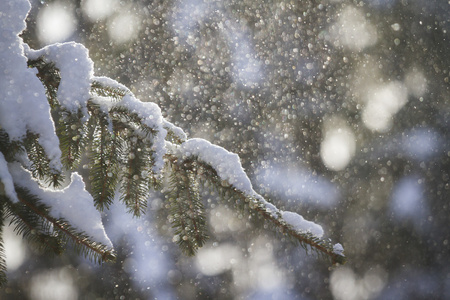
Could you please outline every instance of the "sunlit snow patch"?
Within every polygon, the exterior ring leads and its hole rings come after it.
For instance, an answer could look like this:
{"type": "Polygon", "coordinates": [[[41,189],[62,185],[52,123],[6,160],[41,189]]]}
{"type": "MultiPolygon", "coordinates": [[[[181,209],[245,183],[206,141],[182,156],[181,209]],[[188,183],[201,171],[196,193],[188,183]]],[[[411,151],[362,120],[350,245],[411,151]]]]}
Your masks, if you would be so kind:
{"type": "Polygon", "coordinates": [[[316,236],[317,237],[321,238],[322,237],[324,232],[321,226],[310,221],[305,220],[303,217],[295,213],[287,211],[282,211],[284,212],[281,212],[283,218],[286,222],[288,224],[294,229],[301,232],[309,232],[316,236]]]}
{"type": "Polygon", "coordinates": [[[77,21],[74,15],[72,6],[70,5],[59,2],[52,2],[40,10],[37,19],[37,31],[39,40],[44,44],[48,44],[65,41],[75,32],[77,25],[77,21]]]}
{"type": "Polygon", "coordinates": [[[61,154],[59,146],[59,141],[55,133],[55,127],[50,115],[50,108],[44,87],[36,76],[37,70],[33,69],[27,67],[27,59],[24,55],[23,40],[17,36],[25,27],[24,18],[30,7],[29,2],[18,2],[0,1],[0,10],[3,14],[0,17],[0,25],[3,30],[0,45],[0,90],[3,96],[0,102],[0,127],[8,133],[10,140],[15,141],[20,140],[26,136],[27,132],[32,132],[39,135],[39,142],[44,149],[50,161],[50,167],[55,170],[60,170],[61,166],[60,160],[61,154]]]}
{"type": "Polygon", "coordinates": [[[193,138],[182,144],[180,149],[182,154],[190,155],[199,157],[200,160],[205,162],[212,166],[216,171],[221,179],[227,180],[231,184],[248,195],[252,195],[255,194],[250,181],[243,169],[241,165],[239,155],[229,152],[223,148],[210,143],[211,142],[201,139],[193,138]]]}
{"type": "Polygon", "coordinates": [[[58,100],[62,106],[72,113],[76,112],[80,108],[86,108],[87,103],[90,98],[91,79],[93,76],[93,63],[89,56],[88,49],[82,45],[74,42],[69,42],[65,43],[56,43],[45,47],[39,50],[33,50],[25,46],[26,54],[29,59],[36,59],[42,57],[47,63],[54,63],[61,75],[61,81],[58,87],[57,96],[58,100]]]}

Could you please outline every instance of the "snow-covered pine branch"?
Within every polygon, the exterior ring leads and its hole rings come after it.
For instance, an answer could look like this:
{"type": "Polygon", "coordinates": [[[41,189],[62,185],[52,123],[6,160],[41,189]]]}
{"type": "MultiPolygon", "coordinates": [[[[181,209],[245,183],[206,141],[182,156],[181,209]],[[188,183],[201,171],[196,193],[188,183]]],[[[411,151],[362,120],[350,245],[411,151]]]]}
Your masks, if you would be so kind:
{"type": "MultiPolygon", "coordinates": [[[[1,2],[0,7],[0,23],[4,39],[0,45],[0,88],[2,92],[0,104],[0,198],[1,222],[10,217],[18,233],[23,235],[39,247],[59,254],[69,241],[79,252],[100,262],[114,259],[113,246],[106,233],[102,221],[100,211],[107,209],[117,193],[133,215],[138,216],[145,212],[149,191],[159,189],[168,181],[168,206],[176,240],[185,253],[194,254],[207,238],[204,207],[198,190],[209,186],[225,199],[233,199],[237,209],[260,218],[281,233],[331,259],[333,263],[345,263],[345,258],[341,244],[334,245],[322,237],[324,232],[320,226],[293,212],[280,211],[256,192],[242,167],[238,156],[203,139],[188,139],[183,131],[163,118],[159,107],[155,104],[141,102],[124,86],[109,78],[94,76],[92,62],[85,47],[76,43],[54,44],[39,50],[31,50],[18,35],[25,29],[25,18],[30,8],[28,0],[1,2]],[[76,172],[84,158],[90,175],[83,178],[76,172]],[[89,180],[90,188],[88,193],[84,180],[89,180]],[[66,174],[70,174],[70,180],[64,179],[66,174]]],[[[6,268],[0,239],[0,281],[4,282],[6,268]]]]}

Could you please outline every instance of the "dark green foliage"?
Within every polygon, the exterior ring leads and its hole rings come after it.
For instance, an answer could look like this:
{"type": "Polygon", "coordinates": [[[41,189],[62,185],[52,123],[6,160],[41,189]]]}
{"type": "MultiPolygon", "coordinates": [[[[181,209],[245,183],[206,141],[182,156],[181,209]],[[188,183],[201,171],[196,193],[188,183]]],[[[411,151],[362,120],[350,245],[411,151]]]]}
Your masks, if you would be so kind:
{"type": "Polygon", "coordinates": [[[91,193],[93,197],[97,208],[101,210],[108,207],[113,202],[116,186],[118,181],[119,163],[122,156],[122,144],[119,137],[109,129],[109,120],[108,116],[95,107],[90,121],[97,123],[93,127],[92,141],[90,145],[89,163],[91,188],[91,193]]]}
{"type": "Polygon", "coordinates": [[[13,161],[15,156],[22,152],[24,152],[25,149],[22,142],[20,141],[10,141],[8,134],[3,130],[0,127],[0,151],[4,156],[6,161],[9,162],[13,161]]]}
{"type": "Polygon", "coordinates": [[[151,153],[150,149],[142,139],[135,136],[131,136],[125,140],[125,162],[122,171],[120,191],[121,195],[121,199],[126,205],[129,211],[135,216],[139,216],[146,211],[147,201],[149,190],[149,182],[151,171],[149,168],[151,165],[151,153]]]}
{"type": "Polygon", "coordinates": [[[183,252],[188,255],[194,255],[198,248],[202,247],[208,238],[206,226],[206,220],[204,208],[198,190],[198,183],[196,177],[196,170],[192,164],[175,162],[171,166],[171,174],[168,197],[169,219],[174,229],[174,239],[180,247],[183,252]]]}
{"type": "Polygon", "coordinates": [[[42,252],[60,254],[64,250],[60,242],[52,232],[52,225],[44,216],[48,216],[48,208],[39,202],[37,197],[34,196],[24,189],[16,186],[16,192],[21,202],[14,203],[7,199],[4,199],[5,211],[4,218],[11,218],[10,225],[12,225],[17,234],[19,234],[26,238],[37,251],[42,252]]]}
{"type": "Polygon", "coordinates": [[[91,86],[91,90],[94,94],[105,97],[108,97],[117,101],[121,100],[123,96],[130,92],[128,91],[122,90],[118,88],[114,88],[107,86],[104,85],[97,81],[94,81],[91,86]]]}
{"type": "MultiPolygon", "coordinates": [[[[7,270],[5,258],[5,252],[3,242],[3,229],[4,223],[3,219],[4,213],[4,202],[0,200],[0,286],[2,286],[7,283],[7,281],[6,270],[7,270]]],[[[3,190],[3,183],[0,182],[1,188],[0,186],[0,190],[3,190]]],[[[4,197],[3,196],[1,191],[0,194],[0,198],[4,197]]]]}
{"type": "Polygon", "coordinates": [[[28,157],[31,162],[30,170],[32,173],[33,177],[52,185],[54,187],[59,187],[64,179],[63,175],[60,171],[52,169],[50,166],[49,161],[45,153],[45,151],[39,142],[39,138],[38,135],[28,132],[27,137],[24,144],[28,157]]]}
{"type": "Polygon", "coordinates": [[[79,111],[75,114],[64,111],[60,111],[59,115],[60,115],[57,128],[56,128],[60,143],[60,146],[62,153],[61,161],[66,169],[74,169],[80,164],[83,149],[86,147],[86,126],[83,122],[83,116],[81,110],[77,110],[79,111]]]}
{"type": "Polygon", "coordinates": [[[53,108],[57,107],[59,103],[57,97],[57,91],[61,78],[59,72],[59,70],[55,67],[53,63],[47,63],[41,58],[34,60],[29,60],[27,65],[31,68],[36,68],[38,71],[37,76],[41,81],[46,89],[46,93],[50,106],[53,108]]]}
{"type": "Polygon", "coordinates": [[[153,139],[157,133],[157,129],[151,128],[144,124],[140,117],[134,112],[130,112],[127,108],[120,106],[115,106],[110,111],[113,126],[117,132],[121,134],[125,139],[129,140],[132,138],[140,139],[145,139],[145,141],[143,140],[141,146],[143,147],[142,150],[146,149],[147,152],[142,152],[141,155],[144,155],[152,160],[148,162],[147,168],[151,169],[156,154],[154,151],[150,151],[153,145],[153,139]]]}

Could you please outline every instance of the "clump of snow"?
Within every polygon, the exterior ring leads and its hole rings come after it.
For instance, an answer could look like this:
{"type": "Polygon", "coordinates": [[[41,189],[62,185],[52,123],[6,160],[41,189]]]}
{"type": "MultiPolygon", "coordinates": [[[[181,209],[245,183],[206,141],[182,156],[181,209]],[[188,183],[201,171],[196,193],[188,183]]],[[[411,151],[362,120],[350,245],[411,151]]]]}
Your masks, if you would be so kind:
{"type": "Polygon", "coordinates": [[[341,256],[344,256],[343,251],[344,253],[344,249],[343,247],[340,243],[336,243],[333,247],[333,253],[341,256]]]}
{"type": "Polygon", "coordinates": [[[284,212],[281,212],[282,217],[286,222],[290,226],[297,231],[304,232],[309,232],[316,236],[316,237],[321,238],[323,235],[323,230],[321,226],[313,222],[305,220],[303,217],[298,214],[292,212],[286,211],[282,211],[284,212]]]}
{"type": "Polygon", "coordinates": [[[46,96],[44,87],[36,76],[36,70],[28,68],[27,63],[27,59],[24,54],[23,41],[18,35],[21,31],[25,29],[25,24],[24,20],[31,5],[26,1],[3,1],[0,4],[0,24],[2,29],[1,33],[0,52],[0,83],[1,98],[0,105],[0,127],[4,129],[8,134],[11,140],[23,140],[28,130],[39,135],[39,143],[41,144],[50,160],[50,167],[55,170],[61,170],[59,141],[55,133],[55,127],[50,114],[50,107],[46,96]]]}
{"type": "Polygon", "coordinates": [[[198,138],[194,138],[188,140],[179,147],[183,156],[196,156],[201,160],[213,167],[216,171],[220,178],[227,181],[231,185],[248,195],[253,195],[255,194],[250,181],[242,167],[239,156],[236,154],[232,153],[221,147],[210,143],[211,142],[198,138]]]}
{"type": "Polygon", "coordinates": [[[62,190],[56,190],[46,189],[40,186],[37,181],[33,179],[30,172],[24,169],[17,162],[9,165],[10,172],[15,183],[29,190],[34,195],[38,197],[42,203],[50,207],[50,215],[56,219],[63,218],[69,222],[73,226],[79,230],[84,232],[95,240],[111,248],[112,244],[106,233],[102,221],[100,213],[94,206],[94,201],[91,195],[86,191],[84,182],[78,173],[72,173],[71,180],[71,184],[62,190]]]}
{"type": "Polygon", "coordinates": [[[47,46],[39,50],[32,50],[27,46],[26,53],[29,59],[35,59],[42,57],[46,63],[54,63],[56,68],[59,69],[61,76],[61,81],[59,85],[57,94],[58,100],[62,106],[70,112],[74,113],[80,108],[85,108],[90,97],[91,78],[93,77],[93,63],[89,56],[88,49],[82,45],[74,42],[58,43],[47,46]]]}
{"type": "MultiPolygon", "coordinates": [[[[279,209],[274,205],[264,200],[265,207],[266,211],[267,212],[275,218],[278,218],[279,209]]],[[[261,200],[263,200],[262,198],[261,200]]]]}

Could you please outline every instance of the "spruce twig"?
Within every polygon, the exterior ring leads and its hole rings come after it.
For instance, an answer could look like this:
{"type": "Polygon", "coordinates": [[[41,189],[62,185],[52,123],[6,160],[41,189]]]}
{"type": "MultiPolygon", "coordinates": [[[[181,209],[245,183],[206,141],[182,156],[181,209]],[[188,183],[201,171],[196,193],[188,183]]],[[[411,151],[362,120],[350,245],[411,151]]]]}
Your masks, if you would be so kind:
{"type": "MultiPolygon", "coordinates": [[[[96,261],[99,263],[103,261],[115,261],[115,256],[114,252],[103,245],[92,241],[92,239],[82,232],[77,231],[66,221],[62,219],[55,219],[48,214],[48,208],[41,204],[38,204],[38,199],[29,193],[25,188],[16,186],[16,191],[18,195],[19,201],[29,209],[28,212],[32,212],[50,224],[51,224],[53,229],[57,234],[52,236],[57,238],[59,242],[55,245],[61,244],[65,245],[68,241],[72,244],[77,252],[83,254],[84,256],[96,261]]],[[[53,248],[56,254],[60,254],[59,248],[53,248]]],[[[30,231],[30,234],[35,234],[34,232],[30,231]]]]}
{"type": "Polygon", "coordinates": [[[195,255],[197,249],[203,246],[208,238],[206,226],[206,219],[203,205],[198,188],[198,183],[196,179],[195,171],[190,163],[176,162],[171,165],[171,176],[168,196],[169,210],[170,214],[169,219],[175,234],[174,239],[185,254],[190,256],[195,255]]]}
{"type": "MultiPolygon", "coordinates": [[[[4,212],[4,201],[0,201],[0,286],[2,286],[7,283],[7,274],[6,276],[7,269],[5,257],[6,257],[5,252],[3,241],[3,232],[5,215],[4,212]]],[[[0,200],[3,196],[4,192],[3,184],[0,180],[0,200]]]]}

